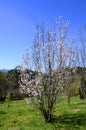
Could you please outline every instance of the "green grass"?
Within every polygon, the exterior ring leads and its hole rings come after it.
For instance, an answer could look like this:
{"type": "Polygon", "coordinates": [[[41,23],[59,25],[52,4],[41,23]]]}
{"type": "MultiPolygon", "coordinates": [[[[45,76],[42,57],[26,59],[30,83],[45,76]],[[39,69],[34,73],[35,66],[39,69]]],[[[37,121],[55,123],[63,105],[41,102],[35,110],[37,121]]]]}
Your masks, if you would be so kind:
{"type": "Polygon", "coordinates": [[[54,111],[53,122],[52,124],[45,124],[42,116],[38,110],[34,108],[31,104],[27,105],[25,100],[23,100],[11,101],[10,107],[5,103],[4,102],[0,102],[0,130],[86,130],[86,104],[81,100],[77,97],[75,97],[71,98],[71,103],[69,107],[67,103],[65,97],[62,98],[60,98],[58,102],[54,111]]]}

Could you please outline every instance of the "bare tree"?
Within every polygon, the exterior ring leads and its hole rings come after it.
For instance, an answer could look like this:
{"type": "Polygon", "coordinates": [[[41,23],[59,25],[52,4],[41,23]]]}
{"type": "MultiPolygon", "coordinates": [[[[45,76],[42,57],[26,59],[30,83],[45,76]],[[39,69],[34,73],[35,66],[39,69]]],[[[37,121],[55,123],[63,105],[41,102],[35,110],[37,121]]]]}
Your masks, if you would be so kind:
{"type": "Polygon", "coordinates": [[[64,71],[65,75],[65,82],[66,88],[65,89],[67,93],[67,101],[70,106],[71,93],[72,85],[72,84],[74,81],[76,77],[76,72],[78,64],[78,47],[76,45],[76,41],[75,40],[71,40],[69,43],[70,45],[68,49],[68,52],[66,56],[66,60],[67,64],[66,65],[66,69],[64,70],[65,72],[64,71]]]}
{"type": "Polygon", "coordinates": [[[84,69],[86,66],[86,40],[85,35],[86,37],[86,32],[85,27],[81,29],[80,34],[80,39],[81,45],[80,52],[81,60],[80,58],[81,62],[81,65],[84,69]]]}
{"type": "Polygon", "coordinates": [[[79,62],[81,67],[82,67],[81,71],[81,75],[77,76],[79,77],[79,84],[80,92],[84,100],[85,98],[86,100],[86,37],[85,39],[86,33],[85,26],[81,29],[80,34],[80,40],[81,44],[79,56],[80,57],[80,61],[79,62]]]}

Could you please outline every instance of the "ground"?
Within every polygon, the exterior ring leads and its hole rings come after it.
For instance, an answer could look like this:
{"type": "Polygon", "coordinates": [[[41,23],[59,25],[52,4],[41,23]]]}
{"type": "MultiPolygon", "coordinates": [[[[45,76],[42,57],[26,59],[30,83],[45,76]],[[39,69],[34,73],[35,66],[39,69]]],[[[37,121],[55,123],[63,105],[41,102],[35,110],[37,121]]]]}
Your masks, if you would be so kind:
{"type": "Polygon", "coordinates": [[[3,102],[0,102],[0,130],[86,130],[86,105],[83,101],[78,98],[80,97],[73,97],[71,98],[71,102],[70,106],[67,104],[66,97],[60,97],[58,101],[54,110],[53,120],[52,124],[45,124],[44,120],[40,112],[31,104],[27,104],[25,100],[20,100],[12,101],[10,102],[10,106],[8,107],[7,103],[3,102]]]}

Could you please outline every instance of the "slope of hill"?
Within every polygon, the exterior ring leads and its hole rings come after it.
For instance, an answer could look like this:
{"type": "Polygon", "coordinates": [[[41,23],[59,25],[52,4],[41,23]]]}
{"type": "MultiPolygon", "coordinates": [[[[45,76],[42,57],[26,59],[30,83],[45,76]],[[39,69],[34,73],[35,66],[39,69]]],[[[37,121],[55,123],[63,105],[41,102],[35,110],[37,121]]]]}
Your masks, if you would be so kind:
{"type": "Polygon", "coordinates": [[[4,72],[6,73],[10,70],[6,69],[1,69],[0,72],[4,72]]]}

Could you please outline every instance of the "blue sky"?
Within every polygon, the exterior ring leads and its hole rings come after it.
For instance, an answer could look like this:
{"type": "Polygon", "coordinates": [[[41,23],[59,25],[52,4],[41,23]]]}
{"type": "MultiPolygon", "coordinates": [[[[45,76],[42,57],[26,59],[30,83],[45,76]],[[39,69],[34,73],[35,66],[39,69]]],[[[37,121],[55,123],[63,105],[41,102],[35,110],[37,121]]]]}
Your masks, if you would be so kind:
{"type": "Polygon", "coordinates": [[[0,69],[4,68],[9,69],[15,68],[17,65],[21,64],[22,60],[22,56],[24,51],[26,48],[30,48],[32,46],[34,35],[34,28],[36,23],[44,22],[46,26],[50,26],[55,25],[56,20],[59,16],[63,16],[64,21],[65,20],[68,19],[69,21],[69,29],[68,33],[70,34],[70,38],[71,37],[78,35],[79,28],[81,28],[85,23],[86,25],[86,0],[0,0],[0,69]]]}

